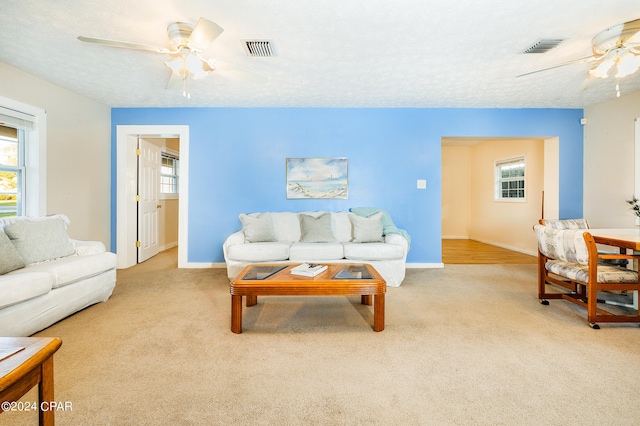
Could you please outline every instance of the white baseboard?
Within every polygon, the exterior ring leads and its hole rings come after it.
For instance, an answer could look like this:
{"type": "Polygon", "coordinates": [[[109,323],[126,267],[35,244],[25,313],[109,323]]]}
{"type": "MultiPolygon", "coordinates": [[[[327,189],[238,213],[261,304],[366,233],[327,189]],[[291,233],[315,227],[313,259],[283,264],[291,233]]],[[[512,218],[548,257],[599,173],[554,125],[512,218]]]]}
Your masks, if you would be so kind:
{"type": "Polygon", "coordinates": [[[226,268],[226,263],[224,262],[187,262],[184,267],[186,269],[195,269],[216,268],[226,268]]]}
{"type": "Polygon", "coordinates": [[[431,269],[444,268],[444,263],[407,263],[406,265],[406,269],[431,269]]]}
{"type": "Polygon", "coordinates": [[[160,245],[159,251],[161,252],[178,246],[178,241],[171,243],[161,246],[160,245]]]}
{"type": "Polygon", "coordinates": [[[477,239],[473,239],[476,241],[506,249],[517,252],[537,257],[539,252],[535,251],[530,251],[517,247],[507,245],[491,241],[477,239]]]}
{"type": "MultiPolygon", "coordinates": [[[[226,263],[222,262],[189,262],[183,267],[186,268],[198,269],[213,268],[226,268],[226,263]]],[[[429,269],[444,268],[444,263],[407,263],[406,266],[407,269],[429,269]]]]}

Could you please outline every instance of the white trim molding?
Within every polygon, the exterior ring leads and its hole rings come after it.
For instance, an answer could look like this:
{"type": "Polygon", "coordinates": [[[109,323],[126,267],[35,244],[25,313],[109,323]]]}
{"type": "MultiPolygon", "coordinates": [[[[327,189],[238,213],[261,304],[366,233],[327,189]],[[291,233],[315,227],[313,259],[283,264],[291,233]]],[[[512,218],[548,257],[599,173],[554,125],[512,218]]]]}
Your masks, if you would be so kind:
{"type": "Polygon", "coordinates": [[[137,237],[137,213],[135,200],[137,183],[137,164],[135,152],[138,137],[179,138],[180,144],[181,179],[179,181],[179,192],[178,257],[178,268],[188,267],[188,193],[189,159],[189,125],[117,125],[116,130],[116,201],[117,205],[116,220],[116,244],[117,268],[121,269],[133,266],[137,263],[137,249],[135,245],[137,237]]]}

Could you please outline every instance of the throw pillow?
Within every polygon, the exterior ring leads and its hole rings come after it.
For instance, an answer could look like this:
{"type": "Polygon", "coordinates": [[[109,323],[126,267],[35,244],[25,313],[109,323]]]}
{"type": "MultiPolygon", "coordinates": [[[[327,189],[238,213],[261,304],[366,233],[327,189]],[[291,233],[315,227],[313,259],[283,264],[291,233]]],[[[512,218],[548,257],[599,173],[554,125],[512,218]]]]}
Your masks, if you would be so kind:
{"type": "Polygon", "coordinates": [[[273,222],[270,213],[263,213],[258,215],[253,216],[242,214],[239,217],[242,224],[246,242],[254,243],[257,242],[272,242],[277,241],[273,225],[273,222]]]}
{"type": "Polygon", "coordinates": [[[56,218],[51,220],[33,221],[25,220],[15,222],[5,227],[5,232],[10,239],[22,257],[26,264],[30,264],[72,255],[76,252],[68,236],[65,222],[60,218],[56,218]]]}
{"type": "Polygon", "coordinates": [[[3,275],[9,272],[25,267],[26,265],[19,253],[11,241],[2,229],[0,229],[0,275],[3,275]]]}
{"type": "Polygon", "coordinates": [[[353,237],[352,242],[357,243],[382,242],[384,241],[383,234],[383,224],[382,226],[383,213],[380,212],[368,217],[364,217],[351,213],[349,215],[353,228],[353,237]]]}
{"type": "Polygon", "coordinates": [[[301,228],[301,242],[310,242],[314,243],[321,242],[334,242],[336,241],[331,228],[331,213],[324,213],[316,218],[310,215],[302,214],[298,214],[301,228]]]}

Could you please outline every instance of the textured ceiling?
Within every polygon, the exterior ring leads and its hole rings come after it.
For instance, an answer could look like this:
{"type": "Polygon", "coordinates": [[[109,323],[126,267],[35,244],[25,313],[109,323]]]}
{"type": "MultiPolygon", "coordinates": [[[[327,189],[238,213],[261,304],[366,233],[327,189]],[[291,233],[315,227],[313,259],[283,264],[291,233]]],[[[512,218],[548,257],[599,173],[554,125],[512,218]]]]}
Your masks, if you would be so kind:
{"type": "MultiPolygon", "coordinates": [[[[0,61],[111,107],[162,107],[177,106],[248,107],[530,107],[583,108],[615,97],[615,79],[600,80],[584,91],[579,90],[590,66],[579,63],[516,79],[520,74],[591,54],[591,37],[610,26],[640,18],[639,0],[392,0],[264,0],[2,0],[0,11],[0,61]],[[203,54],[264,77],[267,82],[253,83],[221,70],[191,84],[192,99],[183,98],[181,91],[164,89],[171,71],[163,64],[168,55],[101,46],[77,41],[79,35],[167,46],[166,25],[176,21],[195,23],[201,16],[215,22],[225,30],[203,54]],[[249,58],[243,50],[241,39],[272,39],[278,56],[267,58],[249,58]],[[541,38],[562,38],[567,40],[546,54],[519,54],[541,38]]],[[[640,90],[640,72],[621,80],[622,95],[640,90]]]]}

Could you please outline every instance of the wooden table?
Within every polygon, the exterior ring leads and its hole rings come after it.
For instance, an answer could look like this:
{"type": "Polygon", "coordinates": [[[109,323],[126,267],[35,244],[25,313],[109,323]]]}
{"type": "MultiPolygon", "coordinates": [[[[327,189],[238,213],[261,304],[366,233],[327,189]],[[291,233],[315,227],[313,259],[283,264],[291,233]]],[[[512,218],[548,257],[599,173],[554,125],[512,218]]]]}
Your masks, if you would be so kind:
{"type": "MultiPolygon", "coordinates": [[[[628,248],[635,252],[640,251],[640,229],[636,228],[604,229],[592,228],[587,230],[593,237],[596,243],[620,248],[621,253],[625,253],[628,248]]],[[[638,291],[633,291],[633,303],[631,304],[622,303],[613,301],[604,301],[608,304],[632,308],[638,310],[639,302],[638,291]]]]}
{"type": "Polygon", "coordinates": [[[38,383],[39,395],[39,425],[54,425],[54,410],[43,409],[44,405],[54,401],[53,360],[53,354],[60,348],[62,341],[58,338],[30,337],[20,337],[14,338],[0,337],[0,400],[3,412],[7,402],[13,402],[17,401],[38,383]]]}
{"type": "Polygon", "coordinates": [[[290,270],[297,265],[290,265],[270,276],[264,279],[244,279],[253,266],[266,266],[264,265],[247,265],[230,284],[231,302],[231,331],[238,334],[242,332],[242,297],[246,295],[246,307],[257,305],[257,296],[325,296],[348,295],[360,295],[362,304],[371,305],[373,296],[374,321],[373,328],[376,333],[385,329],[385,301],[386,283],[373,266],[366,264],[358,264],[358,266],[364,266],[372,277],[371,279],[341,279],[333,278],[346,266],[354,266],[354,264],[328,264],[328,269],[314,277],[307,277],[290,274],[290,270]]]}
{"type": "Polygon", "coordinates": [[[636,228],[628,229],[603,229],[594,228],[585,230],[593,236],[596,243],[617,247],[625,249],[630,249],[640,251],[640,229],[636,228]]]}

